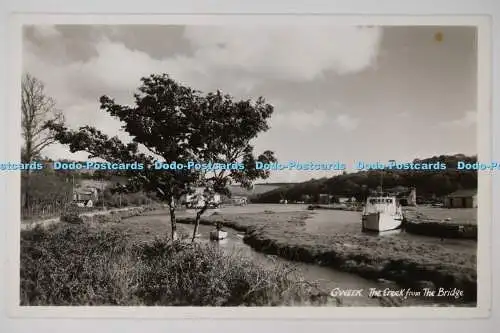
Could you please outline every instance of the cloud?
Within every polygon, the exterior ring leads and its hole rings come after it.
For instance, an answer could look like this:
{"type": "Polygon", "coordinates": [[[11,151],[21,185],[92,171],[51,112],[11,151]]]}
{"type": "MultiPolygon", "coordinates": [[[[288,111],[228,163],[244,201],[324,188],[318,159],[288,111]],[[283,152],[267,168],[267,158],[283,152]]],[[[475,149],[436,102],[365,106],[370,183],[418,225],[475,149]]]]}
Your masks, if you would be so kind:
{"type": "Polygon", "coordinates": [[[397,113],[396,116],[401,118],[405,118],[405,119],[410,117],[411,116],[411,112],[409,111],[402,111],[404,112],[397,113]]]}
{"type": "Polygon", "coordinates": [[[359,124],[359,119],[346,114],[338,114],[328,113],[321,109],[317,109],[310,112],[303,111],[280,112],[272,116],[270,123],[272,127],[286,127],[303,132],[313,130],[317,128],[328,126],[330,127],[335,126],[339,127],[347,131],[355,130],[359,124]]]}
{"type": "Polygon", "coordinates": [[[277,113],[272,116],[270,121],[270,125],[272,128],[281,127],[286,127],[303,132],[325,125],[327,118],[327,113],[323,110],[314,110],[310,112],[302,111],[293,111],[285,113],[283,112],[277,113]]]}
{"type": "Polygon", "coordinates": [[[347,114],[341,114],[336,116],[335,120],[338,125],[344,129],[348,131],[351,131],[357,128],[359,124],[359,119],[353,117],[347,114]]]}
{"type": "Polygon", "coordinates": [[[461,118],[455,119],[453,120],[440,123],[439,126],[445,128],[467,128],[475,125],[477,121],[477,116],[478,116],[476,111],[467,111],[461,118]]]}
{"type": "Polygon", "coordinates": [[[39,25],[35,26],[33,31],[35,36],[38,38],[43,39],[56,38],[61,36],[61,34],[54,25],[39,25]]]}
{"type": "MultiPolygon", "coordinates": [[[[247,93],[260,82],[267,79],[284,80],[307,81],[320,77],[328,70],[341,74],[355,73],[370,67],[375,62],[382,33],[379,28],[313,26],[307,27],[211,27],[187,26],[184,35],[192,46],[193,54],[189,56],[182,54],[160,59],[153,58],[146,52],[129,49],[122,43],[103,38],[95,44],[95,56],[84,62],[78,61],[61,67],[60,61],[54,63],[54,55],[44,59],[42,50],[28,44],[25,51],[39,58],[33,65],[27,57],[25,65],[28,70],[44,71],[42,79],[49,80],[51,75],[69,89],[81,90],[83,85],[88,89],[99,90],[103,94],[106,88],[113,90],[130,90],[137,87],[140,77],[151,73],[164,72],[171,74],[173,78],[202,90],[222,89],[236,93],[247,93]],[[39,68],[42,59],[46,66],[53,62],[58,68],[39,68]]],[[[53,26],[41,26],[36,28],[38,39],[51,39],[60,34],[53,26]]],[[[61,43],[68,42],[61,37],[61,43]]]]}
{"type": "Polygon", "coordinates": [[[201,63],[207,72],[218,70],[238,70],[245,73],[260,77],[301,81],[308,81],[319,77],[326,71],[333,71],[339,74],[347,74],[361,71],[373,65],[376,59],[382,34],[380,28],[368,28],[347,26],[343,27],[316,26],[298,27],[291,26],[279,27],[208,27],[203,28],[190,26],[186,28],[185,35],[196,50],[192,60],[201,63]]]}
{"type": "MultiPolygon", "coordinates": [[[[47,94],[55,98],[60,109],[65,113],[70,127],[78,127],[89,123],[96,126],[108,135],[115,135],[120,125],[116,120],[107,118],[98,107],[98,100],[101,95],[109,95],[119,103],[128,104],[133,102],[133,94],[139,85],[141,77],[156,73],[167,73],[180,82],[204,91],[219,89],[230,93],[237,98],[247,98],[260,83],[275,80],[305,82],[320,78],[328,71],[343,75],[359,72],[371,67],[376,60],[382,34],[380,28],[361,28],[348,26],[272,27],[214,27],[190,26],[185,29],[184,36],[193,50],[190,54],[170,52],[169,56],[163,58],[153,57],[145,51],[128,48],[124,43],[106,38],[105,34],[98,36],[96,41],[83,40],[79,42],[73,38],[66,38],[53,26],[36,26],[34,30],[35,41],[25,40],[23,52],[24,69],[44,82],[47,94]],[[85,59],[72,59],[69,50],[80,47],[82,51],[92,47],[85,59]],[[57,52],[51,50],[50,45],[57,46],[57,52]]],[[[288,112],[284,107],[273,119],[274,126],[287,126],[301,131],[322,126],[327,120],[326,112],[317,109],[311,112],[295,111],[288,112]]],[[[344,115],[337,118],[338,124],[347,129],[355,129],[357,122],[344,115]]],[[[171,47],[170,43],[165,42],[165,47],[171,47]]]]}

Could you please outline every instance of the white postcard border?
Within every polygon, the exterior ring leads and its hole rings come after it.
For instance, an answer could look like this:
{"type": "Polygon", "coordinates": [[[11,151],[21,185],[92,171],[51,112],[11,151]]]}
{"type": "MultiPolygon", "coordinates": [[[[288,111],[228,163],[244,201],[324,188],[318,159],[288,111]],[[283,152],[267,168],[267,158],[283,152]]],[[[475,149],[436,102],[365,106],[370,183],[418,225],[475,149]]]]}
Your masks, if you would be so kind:
{"type": "MultiPolygon", "coordinates": [[[[489,316],[491,309],[491,268],[492,178],[490,174],[478,172],[478,226],[477,279],[478,291],[477,308],[443,307],[416,307],[394,308],[354,307],[353,308],[289,307],[218,308],[214,307],[46,307],[19,307],[19,294],[20,222],[20,209],[14,208],[8,211],[6,228],[8,248],[7,265],[7,291],[9,316],[16,317],[56,318],[141,318],[176,319],[188,318],[267,319],[328,319],[343,318],[348,319],[369,318],[373,319],[404,318],[483,318],[489,316]]],[[[321,15],[294,14],[290,15],[263,14],[245,15],[204,15],[200,14],[166,15],[95,15],[73,14],[69,15],[13,14],[10,18],[9,52],[7,110],[19,110],[22,62],[22,52],[21,25],[26,24],[191,24],[201,25],[240,24],[266,25],[285,24],[384,25],[429,25],[440,26],[453,25],[458,26],[465,25],[478,26],[478,113],[477,126],[478,160],[488,161],[492,158],[491,65],[491,19],[486,16],[403,16],[393,15],[389,16],[321,15]]],[[[6,135],[10,141],[6,149],[8,161],[18,161],[21,144],[20,112],[7,112],[6,135]]],[[[20,174],[11,172],[3,175],[7,179],[9,196],[7,198],[6,207],[19,207],[20,189],[20,174]]]]}

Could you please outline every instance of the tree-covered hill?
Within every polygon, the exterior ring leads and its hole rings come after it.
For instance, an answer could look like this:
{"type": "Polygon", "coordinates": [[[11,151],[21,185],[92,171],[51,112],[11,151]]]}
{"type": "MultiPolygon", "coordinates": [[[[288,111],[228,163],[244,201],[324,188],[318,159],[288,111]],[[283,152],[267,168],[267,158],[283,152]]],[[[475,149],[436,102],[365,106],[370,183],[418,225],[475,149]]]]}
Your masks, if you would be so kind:
{"type": "Polygon", "coordinates": [[[383,188],[406,187],[416,187],[417,195],[424,198],[441,197],[459,189],[477,189],[477,172],[473,170],[456,170],[459,160],[468,163],[475,163],[477,160],[476,156],[466,156],[462,154],[447,155],[435,156],[425,159],[415,159],[413,163],[443,163],[448,167],[444,170],[387,170],[363,171],[352,173],[346,173],[329,178],[315,179],[301,183],[285,186],[259,195],[252,201],[263,203],[275,203],[284,198],[290,201],[303,201],[309,197],[312,202],[317,201],[319,194],[328,194],[336,196],[346,196],[361,199],[370,191],[379,189],[382,182],[383,188]]]}

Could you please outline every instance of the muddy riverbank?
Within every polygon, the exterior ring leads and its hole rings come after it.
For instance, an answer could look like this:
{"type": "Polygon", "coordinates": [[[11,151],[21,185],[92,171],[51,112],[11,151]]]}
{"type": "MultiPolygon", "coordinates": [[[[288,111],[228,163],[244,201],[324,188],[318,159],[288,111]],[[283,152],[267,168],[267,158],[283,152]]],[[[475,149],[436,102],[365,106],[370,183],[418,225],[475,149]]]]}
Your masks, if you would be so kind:
{"type": "MultiPolygon", "coordinates": [[[[265,206],[256,213],[249,208],[243,213],[231,208],[208,212],[209,216],[202,217],[200,232],[206,238],[214,223],[220,222],[227,228],[231,228],[229,245],[252,250],[251,256],[272,266],[267,254],[295,262],[311,281],[317,279],[321,280],[323,290],[340,289],[362,289],[366,292],[371,289],[398,288],[403,287],[418,291],[424,288],[436,289],[443,288],[443,291],[462,290],[465,294],[459,298],[447,297],[418,299],[414,302],[405,301],[403,305],[436,305],[475,306],[476,290],[476,260],[474,242],[466,240],[448,240],[441,242],[435,238],[416,236],[404,233],[392,236],[378,237],[359,232],[359,212],[333,211],[310,212],[304,207],[298,207],[292,211],[288,208],[265,206]]],[[[85,223],[119,228],[136,241],[147,241],[170,234],[170,218],[165,210],[134,209],[111,214],[98,215],[85,218],[85,223]]],[[[192,232],[192,212],[187,211],[178,213],[178,232],[187,236],[192,232]]],[[[377,306],[380,300],[365,296],[361,298],[346,298],[346,305],[357,306],[377,306]]]]}
{"type": "Polygon", "coordinates": [[[467,239],[477,240],[478,231],[477,224],[477,210],[473,209],[444,209],[424,207],[414,208],[408,207],[405,211],[405,230],[410,233],[432,237],[446,238],[467,239]]]}
{"type": "MultiPolygon", "coordinates": [[[[246,231],[237,231],[228,227],[223,227],[228,233],[228,238],[221,242],[209,242],[209,233],[213,229],[212,222],[205,220],[198,230],[197,242],[206,242],[222,249],[230,255],[234,255],[244,258],[250,258],[251,260],[272,270],[291,266],[298,276],[308,284],[317,285],[322,295],[332,290],[340,293],[355,290],[361,290],[361,295],[342,297],[342,306],[374,307],[385,306],[475,306],[471,303],[465,303],[454,300],[448,300],[443,298],[419,297],[410,296],[404,300],[398,297],[374,297],[370,295],[371,290],[401,290],[400,286],[391,281],[383,280],[366,279],[358,275],[333,269],[327,266],[321,266],[316,263],[307,263],[299,261],[292,261],[277,255],[268,254],[263,251],[259,251],[244,242],[246,231]]],[[[167,237],[170,233],[169,218],[166,211],[155,211],[144,215],[125,219],[119,223],[111,223],[101,225],[120,229],[134,241],[148,243],[159,237],[167,237]]],[[[179,235],[189,237],[186,241],[190,244],[190,235],[192,235],[193,225],[186,223],[178,223],[178,229],[179,235]]],[[[282,221],[282,216],[285,212],[274,214],[269,212],[265,213],[267,222],[277,219],[282,221]]],[[[190,215],[183,213],[179,216],[190,215]]],[[[186,222],[185,218],[180,221],[186,222]]]]}
{"type": "MultiPolygon", "coordinates": [[[[270,212],[264,213],[232,215],[214,215],[203,218],[201,224],[210,225],[219,222],[225,226],[244,233],[244,242],[256,250],[265,253],[279,256],[289,260],[316,264],[355,274],[371,280],[391,280],[403,287],[419,289],[426,288],[445,291],[462,291],[463,295],[455,299],[451,297],[449,302],[475,302],[477,293],[476,255],[471,251],[461,251],[458,246],[452,247],[430,242],[426,243],[412,240],[402,237],[375,237],[367,235],[339,232],[328,234],[308,230],[307,222],[311,217],[311,212],[290,212],[274,213],[270,212]]],[[[193,218],[184,218],[179,220],[180,223],[193,223],[193,218]]]]}

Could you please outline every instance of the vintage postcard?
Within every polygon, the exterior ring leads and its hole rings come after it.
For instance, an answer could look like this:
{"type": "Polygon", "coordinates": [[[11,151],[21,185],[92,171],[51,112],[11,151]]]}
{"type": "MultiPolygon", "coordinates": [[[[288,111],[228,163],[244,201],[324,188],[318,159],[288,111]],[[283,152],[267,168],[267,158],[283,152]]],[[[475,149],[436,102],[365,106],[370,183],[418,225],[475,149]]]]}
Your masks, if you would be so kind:
{"type": "Polygon", "coordinates": [[[2,173],[9,177],[10,198],[10,309],[14,316],[59,317],[253,318],[306,318],[485,317],[490,311],[490,280],[491,174],[500,170],[500,161],[491,160],[490,103],[490,46],[489,21],[481,17],[357,17],[318,15],[75,16],[19,15],[12,17],[12,44],[9,130],[12,135],[11,160],[1,161],[2,173]]]}

